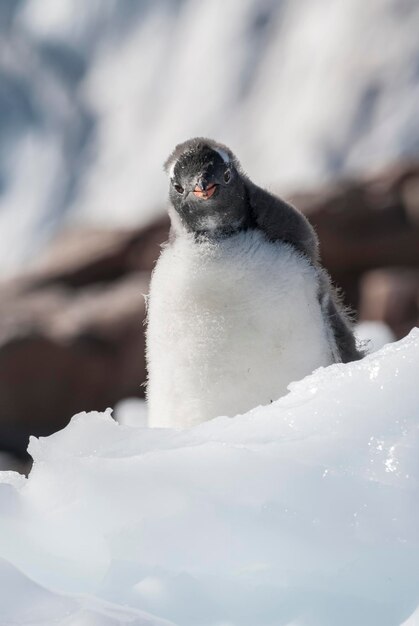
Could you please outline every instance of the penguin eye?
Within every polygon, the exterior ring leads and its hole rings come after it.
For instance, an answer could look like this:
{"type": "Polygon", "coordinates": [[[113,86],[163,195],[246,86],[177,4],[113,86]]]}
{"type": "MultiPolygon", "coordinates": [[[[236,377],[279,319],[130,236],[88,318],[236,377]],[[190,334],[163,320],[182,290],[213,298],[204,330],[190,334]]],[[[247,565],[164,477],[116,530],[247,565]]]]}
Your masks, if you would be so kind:
{"type": "Polygon", "coordinates": [[[227,169],[224,173],[224,182],[228,184],[231,178],[231,173],[229,169],[227,169]]]}
{"type": "Polygon", "coordinates": [[[180,184],[176,183],[174,183],[174,187],[176,191],[180,194],[183,194],[184,190],[184,189],[180,184]]]}

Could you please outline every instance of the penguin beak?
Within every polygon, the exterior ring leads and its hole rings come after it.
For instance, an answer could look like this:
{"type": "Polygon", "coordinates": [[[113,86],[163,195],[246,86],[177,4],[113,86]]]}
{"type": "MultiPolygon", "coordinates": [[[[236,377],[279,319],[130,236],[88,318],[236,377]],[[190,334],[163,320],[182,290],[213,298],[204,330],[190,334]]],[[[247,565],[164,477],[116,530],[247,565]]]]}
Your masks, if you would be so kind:
{"type": "Polygon", "coordinates": [[[206,181],[201,180],[200,179],[193,190],[193,194],[198,197],[204,199],[208,199],[212,197],[215,192],[216,188],[216,184],[211,182],[212,183],[207,184],[206,181]]]}

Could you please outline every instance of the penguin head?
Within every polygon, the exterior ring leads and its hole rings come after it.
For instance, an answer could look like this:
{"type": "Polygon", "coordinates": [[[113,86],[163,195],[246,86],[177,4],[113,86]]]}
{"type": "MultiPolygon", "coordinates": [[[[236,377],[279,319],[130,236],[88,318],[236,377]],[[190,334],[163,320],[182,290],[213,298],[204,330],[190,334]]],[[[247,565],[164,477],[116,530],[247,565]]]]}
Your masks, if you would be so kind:
{"type": "Polygon", "coordinates": [[[170,183],[169,195],[171,203],[183,226],[187,231],[204,236],[214,236],[234,233],[242,227],[247,218],[245,183],[240,171],[240,165],[231,151],[225,146],[209,139],[197,138],[187,141],[177,146],[165,163],[165,169],[169,175],[170,183]]]}

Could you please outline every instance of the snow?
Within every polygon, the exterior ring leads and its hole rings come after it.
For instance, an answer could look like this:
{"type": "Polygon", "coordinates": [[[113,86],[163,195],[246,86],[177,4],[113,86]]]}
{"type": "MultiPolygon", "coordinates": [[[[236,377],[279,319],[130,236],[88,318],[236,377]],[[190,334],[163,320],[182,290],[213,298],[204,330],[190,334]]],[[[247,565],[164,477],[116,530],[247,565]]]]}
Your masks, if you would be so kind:
{"type": "Polygon", "coordinates": [[[135,426],[146,427],[148,422],[147,413],[147,406],[145,400],[140,398],[136,398],[127,398],[117,403],[114,408],[113,412],[113,416],[120,424],[128,426],[135,426]]]}
{"type": "Polygon", "coordinates": [[[50,626],[57,623],[74,626],[158,625],[166,622],[183,626],[389,626],[417,625],[419,601],[419,388],[416,380],[419,366],[419,328],[406,338],[387,346],[359,362],[322,368],[290,387],[290,393],[274,403],[233,418],[220,417],[185,431],[132,427],[116,423],[109,412],[76,415],[65,429],[46,438],[31,438],[29,449],[35,463],[28,479],[14,472],[0,472],[0,624],[50,626]]]}
{"type": "Polygon", "coordinates": [[[358,323],[355,329],[355,334],[358,341],[363,344],[369,353],[375,352],[385,345],[394,341],[395,337],[391,329],[384,322],[376,321],[365,321],[358,323]]]}

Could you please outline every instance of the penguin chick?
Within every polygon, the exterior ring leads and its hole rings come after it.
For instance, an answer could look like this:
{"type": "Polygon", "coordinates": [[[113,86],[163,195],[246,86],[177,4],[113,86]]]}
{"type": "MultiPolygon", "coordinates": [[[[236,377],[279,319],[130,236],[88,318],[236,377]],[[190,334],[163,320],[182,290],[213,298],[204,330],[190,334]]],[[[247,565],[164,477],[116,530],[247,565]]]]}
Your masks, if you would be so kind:
{"type": "Polygon", "coordinates": [[[362,358],[362,353],[357,348],[349,320],[332,286],[328,273],[319,265],[317,236],[306,218],[292,206],[255,185],[243,172],[237,159],[229,148],[212,140],[197,137],[177,146],[164,165],[170,180],[170,216],[172,225],[169,241],[163,249],[152,276],[148,305],[147,345],[149,422],[151,426],[188,427],[220,415],[234,416],[261,404],[267,404],[285,394],[290,382],[301,379],[318,367],[362,358]]]}

